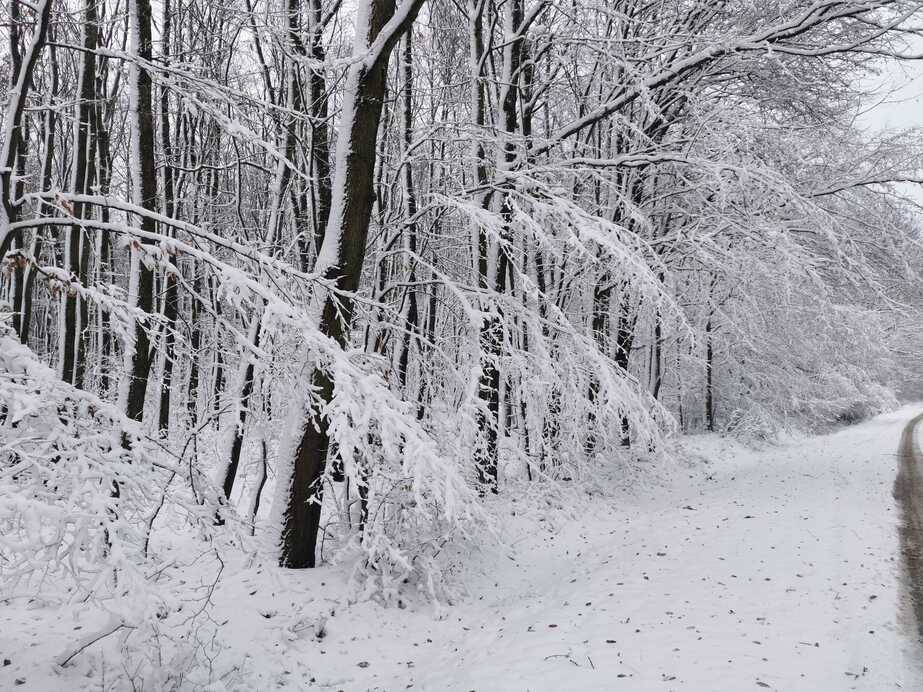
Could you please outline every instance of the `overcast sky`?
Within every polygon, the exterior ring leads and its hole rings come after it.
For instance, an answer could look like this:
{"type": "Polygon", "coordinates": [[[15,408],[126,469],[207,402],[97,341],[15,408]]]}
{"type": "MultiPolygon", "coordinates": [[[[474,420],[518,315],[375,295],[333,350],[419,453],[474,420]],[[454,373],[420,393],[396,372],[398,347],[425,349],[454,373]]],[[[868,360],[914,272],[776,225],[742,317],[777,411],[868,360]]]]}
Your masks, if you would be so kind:
{"type": "Polygon", "coordinates": [[[869,108],[860,119],[863,124],[872,129],[879,130],[914,127],[923,127],[923,61],[914,62],[890,63],[878,78],[866,85],[869,90],[875,90],[876,96],[869,99],[869,108]]]}
{"type": "MultiPolygon", "coordinates": [[[[873,133],[918,127],[923,138],[923,61],[906,61],[901,63],[891,62],[885,66],[880,75],[863,86],[872,94],[868,100],[866,108],[859,118],[859,123],[873,133]]],[[[923,205],[923,186],[911,184],[901,186],[911,198],[923,205]]]]}

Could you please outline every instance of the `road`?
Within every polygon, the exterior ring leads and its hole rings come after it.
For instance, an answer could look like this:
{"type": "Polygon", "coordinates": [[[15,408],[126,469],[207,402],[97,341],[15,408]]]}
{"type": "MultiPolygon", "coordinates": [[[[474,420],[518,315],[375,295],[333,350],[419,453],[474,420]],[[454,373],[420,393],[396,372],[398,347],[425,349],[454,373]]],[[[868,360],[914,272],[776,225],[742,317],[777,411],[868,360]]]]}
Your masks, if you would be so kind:
{"type": "Polygon", "coordinates": [[[899,505],[901,513],[901,521],[898,528],[904,568],[904,597],[907,602],[907,607],[914,615],[917,630],[923,642],[923,461],[915,435],[917,426],[923,418],[923,413],[911,419],[904,428],[898,452],[899,468],[894,487],[894,496],[899,505]]]}

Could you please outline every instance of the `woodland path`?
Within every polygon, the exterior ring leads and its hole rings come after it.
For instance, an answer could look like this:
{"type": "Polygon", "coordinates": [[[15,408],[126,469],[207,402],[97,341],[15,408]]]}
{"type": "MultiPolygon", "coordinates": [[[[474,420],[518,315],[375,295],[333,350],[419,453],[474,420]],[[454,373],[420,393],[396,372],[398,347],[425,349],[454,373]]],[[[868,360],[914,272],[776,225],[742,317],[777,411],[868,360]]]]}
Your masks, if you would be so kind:
{"type": "MultiPolygon", "coordinates": [[[[666,487],[636,488],[629,496],[605,494],[579,518],[565,523],[550,517],[548,532],[531,531],[508,555],[496,561],[488,583],[472,588],[472,598],[441,621],[395,633],[395,640],[420,641],[419,649],[393,658],[414,661],[409,672],[386,671],[380,659],[366,669],[379,677],[354,681],[357,689],[393,690],[412,682],[414,690],[541,691],[549,690],[701,692],[720,690],[869,691],[923,689],[919,650],[899,532],[903,504],[893,495],[897,445],[908,419],[923,420],[919,404],[820,436],[787,438],[755,450],[712,435],[685,439],[691,457],[669,469],[666,487]]],[[[918,467],[916,526],[923,546],[923,467],[918,467]]]]}
{"type": "MultiPolygon", "coordinates": [[[[478,594],[480,608],[457,614],[429,634],[435,645],[432,658],[416,662],[414,688],[426,690],[630,690],[674,692],[749,690],[869,691],[923,689],[923,673],[905,566],[900,558],[907,546],[899,532],[903,503],[893,493],[897,439],[905,446],[907,419],[923,420],[919,404],[817,437],[792,437],[755,451],[711,435],[684,441],[697,460],[673,467],[667,487],[602,501],[596,512],[523,541],[508,562],[509,572],[478,594]],[[453,638],[447,630],[453,619],[465,632],[453,638]]],[[[915,465],[913,535],[923,547],[923,466],[915,465]]],[[[916,583],[923,597],[923,550],[915,552],[916,583]]]]}

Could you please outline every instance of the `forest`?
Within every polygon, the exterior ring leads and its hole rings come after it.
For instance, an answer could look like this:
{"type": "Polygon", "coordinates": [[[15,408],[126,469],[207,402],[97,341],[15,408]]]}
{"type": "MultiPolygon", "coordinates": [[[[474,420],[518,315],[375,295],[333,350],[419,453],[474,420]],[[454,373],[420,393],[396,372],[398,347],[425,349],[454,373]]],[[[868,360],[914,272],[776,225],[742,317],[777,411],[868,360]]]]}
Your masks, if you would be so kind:
{"type": "Polygon", "coordinates": [[[923,131],[867,128],[861,114],[889,96],[881,75],[923,59],[923,1],[897,0],[12,0],[0,10],[0,78],[5,96],[0,131],[0,596],[19,594],[97,605],[112,616],[98,638],[117,632],[148,652],[170,638],[192,643],[182,676],[152,653],[121,673],[154,689],[205,689],[202,624],[181,607],[191,564],[217,583],[223,570],[272,571],[277,584],[304,578],[300,569],[333,566],[350,596],[399,609],[411,601],[451,604],[470,555],[495,539],[512,502],[567,506],[572,493],[603,478],[621,484],[643,475],[684,436],[710,432],[761,443],[790,430],[819,431],[874,415],[921,391],[923,295],[919,182],[923,182],[923,131]]]}

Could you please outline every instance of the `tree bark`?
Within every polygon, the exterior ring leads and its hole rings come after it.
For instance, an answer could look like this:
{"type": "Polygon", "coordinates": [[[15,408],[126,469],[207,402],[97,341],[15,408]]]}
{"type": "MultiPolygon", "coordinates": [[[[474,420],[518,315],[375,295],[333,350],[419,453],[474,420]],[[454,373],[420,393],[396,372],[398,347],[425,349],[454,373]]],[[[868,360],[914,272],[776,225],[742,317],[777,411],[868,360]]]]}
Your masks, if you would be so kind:
{"type": "MultiPolygon", "coordinates": [[[[29,92],[32,86],[32,77],[36,62],[46,43],[52,0],[40,0],[33,6],[36,18],[31,40],[24,55],[19,54],[18,45],[13,51],[12,91],[8,102],[0,144],[0,260],[4,257],[19,233],[12,232],[9,226],[19,218],[19,203],[12,183],[17,164],[17,159],[24,141],[22,134],[23,116],[29,92]]],[[[20,9],[20,0],[14,0],[10,11],[18,13],[20,9]]]]}
{"type": "MultiPolygon", "coordinates": [[[[152,81],[146,67],[137,64],[132,66],[136,101],[134,105],[135,133],[134,151],[135,159],[135,186],[136,202],[147,211],[156,213],[158,209],[157,184],[155,165],[155,141],[154,116],[152,100],[152,81]]],[[[145,399],[152,361],[152,351],[148,332],[141,320],[136,320],[126,410],[129,418],[138,421],[143,420],[145,399]]],[[[150,0],[132,0],[133,9],[131,20],[134,25],[137,57],[144,63],[152,61],[152,17],[150,0]]],[[[137,306],[149,316],[153,310],[153,271],[142,262],[138,262],[137,306]]],[[[141,230],[153,234],[157,231],[155,220],[145,213],[140,220],[141,230]]],[[[133,251],[140,254],[141,248],[133,251]]],[[[142,244],[152,243],[148,240],[142,244]]]]}
{"type": "MultiPolygon", "coordinates": [[[[100,194],[109,196],[112,173],[112,156],[109,131],[106,126],[106,114],[111,105],[111,100],[107,98],[105,70],[97,80],[97,101],[93,113],[93,136],[96,144],[97,164],[97,174],[100,194]]],[[[108,392],[115,380],[111,371],[110,362],[115,346],[115,341],[111,327],[111,316],[100,305],[99,311],[101,363],[99,384],[102,395],[108,392]]],[[[113,269],[113,252],[111,234],[106,230],[99,230],[99,255],[97,261],[97,273],[101,280],[105,271],[111,277],[113,269]]],[[[109,223],[109,209],[105,205],[99,208],[100,220],[105,223],[109,223]]]]}
{"type": "MultiPolygon", "coordinates": [[[[96,0],[87,0],[84,7],[84,14],[82,26],[84,50],[80,54],[80,64],[78,97],[75,112],[71,190],[78,195],[88,193],[95,177],[94,152],[91,142],[91,135],[96,95],[96,65],[95,52],[98,42],[98,21],[96,0]]],[[[61,351],[62,361],[61,372],[63,380],[83,389],[85,370],[85,341],[81,334],[89,325],[86,299],[73,292],[68,292],[64,299],[64,326],[61,351]]],[[[80,220],[87,218],[89,206],[76,201],[73,205],[73,215],[76,221],[68,230],[65,252],[65,268],[70,274],[72,281],[85,283],[87,267],[84,256],[89,246],[80,220]]]]}
{"type": "MultiPolygon", "coordinates": [[[[315,254],[320,252],[331,208],[331,191],[327,85],[324,70],[311,68],[309,79],[309,89],[311,113],[311,162],[313,167],[314,189],[314,236],[315,254]]],[[[321,0],[309,0],[310,28],[310,56],[318,64],[323,64],[326,58],[326,53],[323,41],[323,17],[321,0]]]]}
{"type": "Polygon", "coordinates": [[[413,71],[412,26],[404,37],[401,66],[403,74],[403,142],[406,159],[403,168],[403,175],[406,225],[405,234],[409,266],[407,297],[408,302],[405,320],[402,348],[398,360],[398,377],[401,388],[406,391],[410,351],[413,340],[420,341],[419,326],[419,313],[416,284],[417,225],[415,219],[417,211],[416,193],[414,185],[413,169],[409,156],[413,131],[413,71]]]}
{"type": "MultiPolygon", "coordinates": [[[[169,434],[171,411],[170,405],[175,357],[175,332],[179,306],[179,297],[176,277],[174,273],[177,269],[175,261],[171,258],[163,273],[164,295],[164,306],[163,311],[164,327],[162,347],[163,353],[163,368],[161,380],[158,425],[159,436],[166,439],[169,434]]],[[[164,157],[163,176],[163,206],[165,217],[174,218],[176,211],[175,198],[176,194],[174,170],[171,161],[173,155],[170,129],[169,92],[166,87],[161,87],[160,104],[161,143],[164,157]]],[[[172,14],[170,0],[163,1],[162,41],[162,59],[165,64],[169,64],[172,23],[172,14]]]]}
{"type": "MultiPolygon", "coordinates": [[[[498,492],[499,439],[502,423],[500,415],[501,397],[501,374],[500,369],[504,332],[501,308],[497,307],[493,314],[483,319],[480,335],[481,348],[484,355],[479,390],[481,402],[479,409],[480,426],[486,438],[483,446],[477,448],[475,462],[481,491],[498,492]]],[[[512,165],[517,155],[515,137],[519,128],[519,83],[524,41],[523,8],[522,0],[510,0],[505,17],[503,61],[501,79],[500,100],[504,138],[498,168],[504,170],[512,165]]],[[[481,260],[482,275],[498,297],[506,294],[508,277],[512,288],[512,263],[509,257],[509,246],[512,241],[512,210],[508,196],[501,189],[500,212],[502,223],[499,242],[496,248],[496,264],[492,267],[489,256],[481,260]]],[[[482,255],[491,253],[485,238],[479,240],[479,250],[482,255]]]]}
{"type": "MultiPolygon", "coordinates": [[[[423,0],[405,0],[398,23],[385,37],[378,34],[395,14],[394,0],[364,0],[367,4],[359,14],[368,18],[368,27],[357,26],[356,54],[358,59],[349,67],[337,153],[330,218],[316,266],[343,291],[351,294],[357,289],[362,269],[372,208],[377,136],[386,84],[387,64],[395,43],[414,20],[423,0]],[[374,56],[364,57],[373,43],[379,48],[374,56]]],[[[295,453],[283,517],[280,566],[292,568],[313,567],[323,499],[323,483],[329,440],[329,422],[322,412],[308,416],[303,423],[295,453]]],[[[353,306],[348,298],[339,299],[329,293],[323,300],[319,329],[342,346],[346,344],[353,306]]],[[[325,370],[317,367],[311,377],[311,384],[325,403],[332,399],[334,382],[325,370]]]]}
{"type": "Polygon", "coordinates": [[[705,373],[705,426],[707,431],[714,432],[715,427],[713,397],[713,356],[712,333],[712,317],[710,313],[706,322],[705,329],[705,342],[706,350],[705,373]]]}

